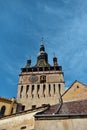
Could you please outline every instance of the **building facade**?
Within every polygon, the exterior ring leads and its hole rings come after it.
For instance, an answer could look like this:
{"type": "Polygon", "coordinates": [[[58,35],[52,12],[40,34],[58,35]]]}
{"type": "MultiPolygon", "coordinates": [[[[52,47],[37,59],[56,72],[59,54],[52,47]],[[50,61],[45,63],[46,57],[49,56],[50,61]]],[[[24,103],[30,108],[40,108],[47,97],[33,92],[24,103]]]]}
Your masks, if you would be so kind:
{"type": "Polygon", "coordinates": [[[10,101],[10,99],[0,97],[0,117],[6,116],[12,114],[12,113],[16,113],[16,110],[15,112],[17,105],[17,104],[15,100],[14,99],[13,97],[10,101]],[[13,111],[13,109],[14,109],[14,110],[13,111]]]}
{"type": "Polygon", "coordinates": [[[18,86],[17,101],[19,103],[22,105],[22,110],[25,110],[38,107],[45,104],[51,104],[51,105],[55,104],[59,102],[59,90],[61,94],[63,94],[65,90],[64,81],[63,73],[62,71],[62,67],[58,65],[57,59],[55,56],[53,59],[53,66],[51,66],[48,62],[48,55],[45,50],[45,48],[42,41],[40,46],[40,50],[37,57],[37,62],[35,66],[31,67],[31,60],[30,58],[27,62],[27,65],[23,68],[21,70],[18,86]]]}
{"type": "Polygon", "coordinates": [[[64,80],[63,76],[62,67],[58,65],[57,59],[55,56],[53,59],[53,66],[51,66],[48,62],[48,55],[45,51],[45,47],[42,43],[40,47],[40,51],[38,54],[37,58],[37,62],[35,66],[31,67],[31,62],[30,58],[27,62],[27,65],[23,68],[21,70],[18,86],[17,100],[12,99],[12,100],[1,98],[0,99],[0,110],[1,114],[0,123],[0,130],[52,130],[86,130],[87,128],[87,86],[77,81],[74,82],[69,89],[65,91],[64,80]]]}
{"type": "Polygon", "coordinates": [[[66,102],[69,101],[73,101],[82,100],[86,100],[87,98],[87,85],[84,84],[76,80],[67,90],[66,92],[65,90],[65,92],[62,96],[63,101],[65,102],[66,100],[66,102]]]}

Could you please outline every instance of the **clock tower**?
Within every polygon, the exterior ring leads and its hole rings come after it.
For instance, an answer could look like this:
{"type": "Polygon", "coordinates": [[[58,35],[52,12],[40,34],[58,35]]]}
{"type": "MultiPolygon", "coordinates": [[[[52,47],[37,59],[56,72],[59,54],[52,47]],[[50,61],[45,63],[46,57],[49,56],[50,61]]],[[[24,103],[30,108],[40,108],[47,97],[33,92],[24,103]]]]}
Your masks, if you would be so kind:
{"type": "Polygon", "coordinates": [[[25,67],[21,69],[21,71],[18,86],[17,101],[20,105],[21,106],[21,110],[25,110],[33,108],[43,106],[41,105],[48,104],[53,105],[58,103],[59,99],[59,91],[63,94],[65,90],[64,81],[63,73],[62,71],[62,67],[58,65],[57,59],[55,56],[53,59],[53,66],[48,63],[48,55],[45,51],[45,48],[43,42],[42,42],[40,46],[40,50],[37,57],[37,62],[35,66],[31,66],[31,59],[27,60],[27,63],[25,67]]]}

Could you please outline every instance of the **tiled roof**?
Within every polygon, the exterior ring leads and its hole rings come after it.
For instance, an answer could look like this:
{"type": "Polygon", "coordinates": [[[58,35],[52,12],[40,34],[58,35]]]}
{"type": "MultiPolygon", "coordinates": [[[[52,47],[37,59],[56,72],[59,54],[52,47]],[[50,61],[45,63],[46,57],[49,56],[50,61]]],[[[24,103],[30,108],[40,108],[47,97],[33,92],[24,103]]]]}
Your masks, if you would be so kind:
{"type": "Polygon", "coordinates": [[[57,110],[59,105],[58,104],[50,106],[46,111],[42,112],[42,114],[56,114],[54,113],[59,114],[87,114],[87,100],[82,100],[80,101],[76,101],[68,102],[64,102],[61,107],[60,111],[57,113],[57,110]]]}

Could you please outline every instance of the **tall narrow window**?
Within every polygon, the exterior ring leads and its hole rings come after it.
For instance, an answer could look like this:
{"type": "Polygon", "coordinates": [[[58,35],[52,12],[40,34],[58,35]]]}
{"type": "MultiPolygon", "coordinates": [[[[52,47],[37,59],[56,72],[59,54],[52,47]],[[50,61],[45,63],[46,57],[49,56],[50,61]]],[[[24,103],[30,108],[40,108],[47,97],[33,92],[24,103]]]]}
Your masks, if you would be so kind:
{"type": "Polygon", "coordinates": [[[29,89],[29,85],[27,85],[26,88],[26,93],[27,93],[29,89]]]}
{"type": "Polygon", "coordinates": [[[54,95],[55,93],[55,84],[53,84],[53,85],[54,95]]]}
{"type": "Polygon", "coordinates": [[[21,86],[20,93],[20,99],[22,96],[23,86],[21,86]]]}
{"type": "Polygon", "coordinates": [[[51,85],[49,83],[49,96],[51,96],[51,92],[50,94],[51,90],[51,85]]]}
{"type": "Polygon", "coordinates": [[[45,92],[44,94],[46,87],[44,83],[43,88],[43,94],[45,98],[45,92]]]}
{"type": "Polygon", "coordinates": [[[40,85],[37,85],[37,94],[39,99],[39,92],[38,94],[40,87],[40,85]]]}
{"type": "Polygon", "coordinates": [[[34,90],[34,85],[32,85],[32,90],[31,95],[32,93],[32,99],[34,96],[33,92],[34,90]]]}
{"type": "Polygon", "coordinates": [[[21,86],[21,93],[23,90],[23,86],[21,86]]]}
{"type": "Polygon", "coordinates": [[[28,99],[28,97],[29,85],[27,85],[26,88],[26,96],[28,99]]]}
{"type": "Polygon", "coordinates": [[[61,95],[61,84],[58,84],[58,87],[59,95],[61,95]]]}
{"type": "Polygon", "coordinates": [[[58,84],[58,88],[60,94],[61,92],[61,84],[58,84]]]}

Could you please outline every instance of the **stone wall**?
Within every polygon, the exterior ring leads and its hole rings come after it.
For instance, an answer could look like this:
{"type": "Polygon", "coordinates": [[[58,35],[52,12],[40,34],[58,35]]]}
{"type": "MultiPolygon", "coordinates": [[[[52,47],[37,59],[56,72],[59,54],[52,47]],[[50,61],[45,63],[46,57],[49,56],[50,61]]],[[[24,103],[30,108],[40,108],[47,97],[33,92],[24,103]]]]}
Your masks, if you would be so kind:
{"type": "Polygon", "coordinates": [[[33,130],[86,130],[87,128],[87,116],[86,118],[82,118],[78,117],[79,118],[73,118],[69,119],[71,118],[66,119],[62,118],[64,119],[48,119],[46,120],[47,119],[40,120],[36,120],[35,123],[35,129],[33,130]]]}

